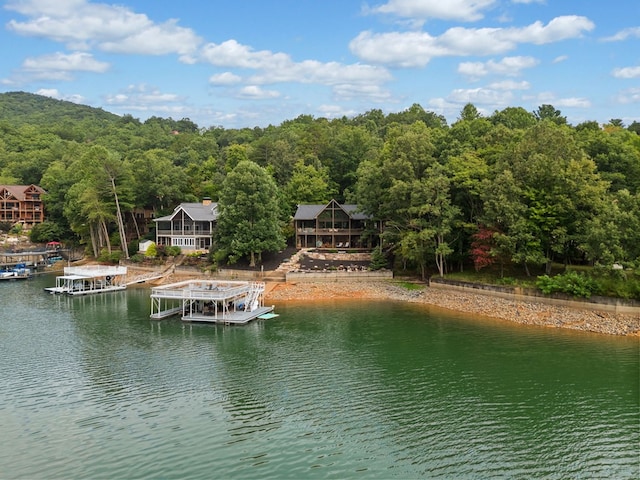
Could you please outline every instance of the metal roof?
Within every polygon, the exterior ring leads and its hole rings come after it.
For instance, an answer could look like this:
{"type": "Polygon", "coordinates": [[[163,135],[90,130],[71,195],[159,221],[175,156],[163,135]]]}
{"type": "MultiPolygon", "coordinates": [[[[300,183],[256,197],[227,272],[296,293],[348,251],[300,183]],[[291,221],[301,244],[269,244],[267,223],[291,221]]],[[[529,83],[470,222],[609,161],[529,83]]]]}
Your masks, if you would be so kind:
{"type": "MultiPolygon", "coordinates": [[[[328,207],[331,203],[330,201],[329,204],[319,205],[314,205],[310,204],[304,205],[298,205],[294,216],[294,220],[312,220],[316,219],[318,215],[328,207]]],[[[365,220],[371,217],[361,212],[357,212],[358,206],[351,204],[336,204],[349,215],[352,220],[365,220]]]]}
{"type": "Polygon", "coordinates": [[[184,211],[186,215],[194,221],[216,221],[218,217],[218,205],[215,201],[207,205],[200,202],[195,203],[182,203],[175,208],[173,213],[170,215],[154,219],[155,222],[164,221],[171,221],[182,211],[184,211]]]}

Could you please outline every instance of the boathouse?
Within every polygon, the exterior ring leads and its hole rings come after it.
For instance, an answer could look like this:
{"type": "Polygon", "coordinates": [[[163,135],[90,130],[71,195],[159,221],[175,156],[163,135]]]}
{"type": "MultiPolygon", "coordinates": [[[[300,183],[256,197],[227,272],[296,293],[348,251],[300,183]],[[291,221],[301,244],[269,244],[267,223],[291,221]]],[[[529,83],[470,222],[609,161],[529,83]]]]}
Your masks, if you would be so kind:
{"type": "Polygon", "coordinates": [[[93,266],[64,267],[64,275],[56,277],[56,286],[45,288],[45,290],[53,294],[80,295],[85,295],[116,291],[127,289],[126,288],[125,278],[127,273],[127,267],[119,266],[108,266],[99,265],[93,266]]]}
{"type": "Polygon", "coordinates": [[[276,315],[272,313],[274,306],[265,307],[263,296],[265,289],[265,282],[197,280],[184,281],[152,288],[151,297],[151,318],[159,320],[174,315],[181,315],[182,321],[233,324],[245,324],[256,318],[269,318],[276,315]]]}

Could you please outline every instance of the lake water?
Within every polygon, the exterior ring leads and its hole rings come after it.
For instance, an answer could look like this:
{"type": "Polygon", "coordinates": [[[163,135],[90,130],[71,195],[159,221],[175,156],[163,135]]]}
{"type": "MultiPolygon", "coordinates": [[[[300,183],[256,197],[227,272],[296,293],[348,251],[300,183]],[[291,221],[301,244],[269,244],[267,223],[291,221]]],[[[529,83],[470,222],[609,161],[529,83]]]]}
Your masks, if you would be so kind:
{"type": "Polygon", "coordinates": [[[83,298],[52,296],[41,289],[54,284],[54,277],[44,276],[32,280],[0,283],[0,478],[195,478],[331,478],[540,478],[551,479],[584,478],[633,479],[640,477],[640,369],[638,340],[477,320],[401,303],[359,301],[306,304],[276,304],[277,319],[255,322],[243,327],[184,324],[177,318],[151,322],[149,290],[143,288],[83,298]]]}

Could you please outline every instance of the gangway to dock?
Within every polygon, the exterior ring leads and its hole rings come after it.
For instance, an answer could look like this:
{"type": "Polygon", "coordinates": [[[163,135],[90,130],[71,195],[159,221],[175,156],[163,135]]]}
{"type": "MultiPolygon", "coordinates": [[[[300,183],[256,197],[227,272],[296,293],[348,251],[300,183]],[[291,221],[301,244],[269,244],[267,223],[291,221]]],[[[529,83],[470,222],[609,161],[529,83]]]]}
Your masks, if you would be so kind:
{"type": "Polygon", "coordinates": [[[265,282],[202,280],[186,280],[181,282],[152,288],[151,297],[151,313],[150,318],[159,320],[174,315],[181,315],[181,320],[189,322],[197,322],[233,324],[239,325],[248,323],[253,320],[262,316],[273,317],[265,315],[273,312],[274,306],[264,306],[263,299],[265,288],[265,282]]]}

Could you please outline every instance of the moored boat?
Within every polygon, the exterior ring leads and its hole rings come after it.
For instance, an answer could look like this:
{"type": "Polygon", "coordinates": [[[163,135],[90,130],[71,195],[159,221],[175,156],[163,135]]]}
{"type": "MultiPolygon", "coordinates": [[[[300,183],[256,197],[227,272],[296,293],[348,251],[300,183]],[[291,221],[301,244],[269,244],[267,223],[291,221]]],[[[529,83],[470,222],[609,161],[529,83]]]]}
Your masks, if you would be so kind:
{"type": "Polygon", "coordinates": [[[29,278],[33,275],[31,270],[24,264],[22,263],[6,269],[0,272],[0,280],[12,280],[25,279],[29,278]]]}

